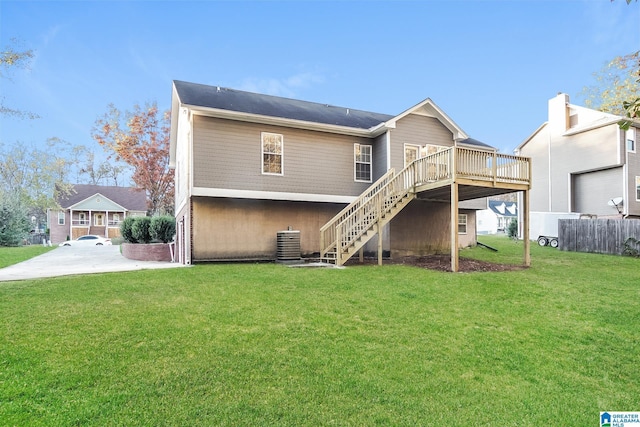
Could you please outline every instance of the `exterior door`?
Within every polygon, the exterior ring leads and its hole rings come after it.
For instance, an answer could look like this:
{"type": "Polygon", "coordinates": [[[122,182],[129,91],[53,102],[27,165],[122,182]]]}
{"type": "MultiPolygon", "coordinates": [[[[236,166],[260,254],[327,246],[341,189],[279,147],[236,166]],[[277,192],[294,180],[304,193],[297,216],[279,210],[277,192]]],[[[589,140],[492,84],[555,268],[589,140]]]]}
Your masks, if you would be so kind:
{"type": "Polygon", "coordinates": [[[95,214],[94,217],[94,225],[97,226],[104,226],[105,223],[103,222],[105,221],[104,216],[103,214],[95,214]]]}

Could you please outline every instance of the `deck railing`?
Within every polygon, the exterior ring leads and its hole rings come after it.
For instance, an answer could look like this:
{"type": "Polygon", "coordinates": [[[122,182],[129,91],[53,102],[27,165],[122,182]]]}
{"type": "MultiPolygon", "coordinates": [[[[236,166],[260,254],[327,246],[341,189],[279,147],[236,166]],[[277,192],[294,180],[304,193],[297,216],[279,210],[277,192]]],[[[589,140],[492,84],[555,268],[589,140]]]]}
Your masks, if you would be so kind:
{"type": "Polygon", "coordinates": [[[519,183],[528,184],[530,181],[530,159],[523,157],[456,147],[456,173],[457,177],[505,183],[519,183]]]}

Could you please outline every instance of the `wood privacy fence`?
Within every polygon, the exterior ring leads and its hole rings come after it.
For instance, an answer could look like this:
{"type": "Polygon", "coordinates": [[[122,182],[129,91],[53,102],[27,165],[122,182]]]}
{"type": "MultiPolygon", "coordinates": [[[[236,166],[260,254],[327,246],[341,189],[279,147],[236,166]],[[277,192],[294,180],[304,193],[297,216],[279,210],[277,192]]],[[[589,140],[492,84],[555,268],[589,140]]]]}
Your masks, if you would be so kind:
{"type": "Polygon", "coordinates": [[[586,252],[608,254],[622,255],[625,241],[630,237],[640,240],[640,220],[636,219],[559,219],[558,226],[559,249],[566,251],[586,252]]]}

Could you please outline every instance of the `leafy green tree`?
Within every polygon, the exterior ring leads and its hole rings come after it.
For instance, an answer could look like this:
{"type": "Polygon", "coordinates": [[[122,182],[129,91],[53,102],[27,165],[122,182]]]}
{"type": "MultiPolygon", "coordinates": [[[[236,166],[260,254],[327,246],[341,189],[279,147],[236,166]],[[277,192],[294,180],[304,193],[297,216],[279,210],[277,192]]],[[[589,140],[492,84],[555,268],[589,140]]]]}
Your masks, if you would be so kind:
{"type": "Polygon", "coordinates": [[[56,199],[58,195],[69,194],[71,187],[68,180],[77,160],[73,153],[74,148],[66,142],[57,138],[50,138],[45,147],[38,147],[21,144],[16,144],[10,147],[0,144],[0,191],[16,196],[20,201],[22,206],[27,206],[40,222],[44,220],[47,209],[56,206],[56,199]]]}
{"type": "Polygon", "coordinates": [[[637,97],[640,92],[640,50],[626,55],[616,57],[608,63],[598,72],[594,73],[597,84],[583,89],[583,93],[586,97],[585,102],[585,106],[605,112],[622,116],[626,116],[629,112],[627,104],[636,105],[635,112],[637,114],[637,105],[640,105],[640,99],[637,97]]]}
{"type": "Polygon", "coordinates": [[[28,210],[17,195],[0,191],[0,246],[18,246],[28,234],[31,228],[31,224],[28,218],[28,210]]]}

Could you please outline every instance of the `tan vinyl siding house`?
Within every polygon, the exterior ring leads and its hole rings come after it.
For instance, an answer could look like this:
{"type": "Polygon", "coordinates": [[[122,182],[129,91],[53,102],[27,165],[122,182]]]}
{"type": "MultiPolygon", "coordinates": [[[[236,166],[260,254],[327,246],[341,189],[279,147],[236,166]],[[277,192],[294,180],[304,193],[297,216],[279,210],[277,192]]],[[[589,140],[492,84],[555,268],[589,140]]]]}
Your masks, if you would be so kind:
{"type": "Polygon", "coordinates": [[[618,125],[621,117],[570,104],[568,94],[559,94],[549,101],[548,120],[516,149],[515,153],[532,158],[531,211],[544,212],[572,212],[601,217],[640,217],[640,202],[636,197],[635,176],[640,175],[640,160],[636,151],[627,149],[627,139],[637,143],[639,122],[635,122],[629,131],[622,130],[618,125]],[[617,208],[609,203],[612,199],[622,198],[623,204],[617,208]]]}
{"type": "MultiPolygon", "coordinates": [[[[452,216],[451,190],[454,179],[453,158],[463,152],[482,156],[484,165],[496,160],[495,149],[469,137],[429,99],[395,116],[184,82],[174,81],[172,95],[171,166],[175,169],[176,189],[177,259],[184,263],[221,260],[275,259],[277,232],[288,229],[299,230],[301,255],[309,257],[326,256],[332,243],[336,254],[339,237],[327,231],[326,225],[343,209],[351,209],[342,224],[366,207],[349,208],[350,204],[371,201],[390,188],[387,181],[405,169],[405,145],[417,146],[418,159],[410,164],[415,169],[432,152],[444,150],[436,163],[428,163],[424,172],[406,175],[410,186],[403,199],[390,199],[386,218],[353,225],[349,233],[367,233],[358,239],[360,250],[397,255],[445,252],[451,249],[453,231],[458,230],[455,247],[475,244],[475,206],[462,206],[452,216]],[[416,177],[423,177],[435,165],[450,175],[437,178],[443,182],[424,182],[420,192],[414,191],[416,177]],[[406,205],[411,206],[399,220],[389,221],[406,205]],[[444,186],[445,190],[429,197],[427,189],[444,186]]],[[[502,185],[495,180],[486,188],[468,197],[461,189],[459,201],[526,188],[526,179],[502,185]]],[[[345,260],[357,250],[354,246],[344,252],[345,260]]]]}

